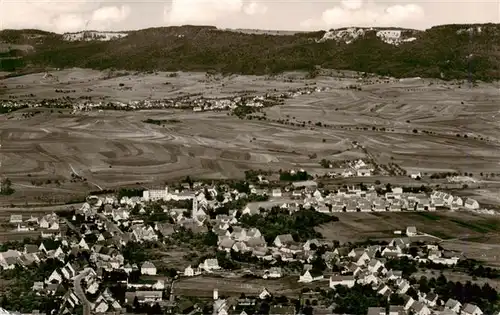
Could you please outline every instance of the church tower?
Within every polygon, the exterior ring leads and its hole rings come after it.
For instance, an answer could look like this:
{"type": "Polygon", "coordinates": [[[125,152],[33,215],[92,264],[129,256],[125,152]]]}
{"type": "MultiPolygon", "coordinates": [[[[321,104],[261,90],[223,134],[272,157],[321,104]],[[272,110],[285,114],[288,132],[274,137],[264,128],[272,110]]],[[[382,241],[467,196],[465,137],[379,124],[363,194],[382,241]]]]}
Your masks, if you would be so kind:
{"type": "Polygon", "coordinates": [[[198,202],[196,194],[193,199],[192,206],[192,217],[195,218],[197,217],[198,211],[198,202]]]}

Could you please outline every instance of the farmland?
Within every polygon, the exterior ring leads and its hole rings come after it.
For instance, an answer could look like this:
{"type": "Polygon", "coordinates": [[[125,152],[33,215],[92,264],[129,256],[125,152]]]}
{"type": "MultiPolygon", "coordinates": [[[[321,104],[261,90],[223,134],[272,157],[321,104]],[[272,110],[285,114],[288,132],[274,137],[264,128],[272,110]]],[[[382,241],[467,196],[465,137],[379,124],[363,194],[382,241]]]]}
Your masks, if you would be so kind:
{"type": "MultiPolygon", "coordinates": [[[[311,85],[328,90],[290,99],[283,105],[267,108],[261,113],[266,119],[242,120],[225,112],[195,112],[176,109],[129,111],[97,111],[72,113],[68,110],[24,109],[1,116],[2,174],[12,180],[16,193],[3,201],[51,202],[76,200],[85,192],[128,185],[151,185],[188,176],[202,178],[241,178],[245,169],[281,169],[301,167],[314,174],[324,174],[325,170],[318,165],[323,157],[330,160],[368,158],[382,164],[393,162],[410,171],[428,172],[451,171],[478,173],[498,171],[499,127],[497,116],[500,98],[494,85],[484,84],[471,88],[464,84],[419,79],[386,83],[375,78],[359,81],[350,73],[344,77],[324,76],[307,80],[299,72],[272,77],[244,76],[237,75],[213,77],[200,73],[180,73],[173,76],[166,73],[142,74],[101,72],[92,70],[72,69],[52,73],[49,77],[37,74],[6,79],[3,83],[4,94],[19,99],[33,98],[37,99],[59,97],[54,91],[71,85],[71,97],[89,96],[96,101],[114,100],[123,101],[191,95],[197,93],[205,97],[226,97],[230,95],[261,95],[271,91],[285,91],[311,85]],[[150,121],[165,121],[176,123],[154,124],[150,121]],[[361,89],[348,89],[353,84],[359,85],[361,89]],[[32,196],[45,197],[34,201],[32,196]],[[120,83],[129,88],[121,90],[120,83]]],[[[481,187],[499,186],[492,178],[481,187]]],[[[481,194],[495,195],[487,188],[481,194]]]]}

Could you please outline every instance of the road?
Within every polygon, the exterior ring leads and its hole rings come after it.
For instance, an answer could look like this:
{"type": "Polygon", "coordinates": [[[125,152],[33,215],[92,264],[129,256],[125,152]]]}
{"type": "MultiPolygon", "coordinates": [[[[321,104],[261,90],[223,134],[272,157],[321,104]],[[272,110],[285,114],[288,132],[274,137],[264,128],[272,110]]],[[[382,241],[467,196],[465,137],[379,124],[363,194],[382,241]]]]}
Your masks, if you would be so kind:
{"type": "Polygon", "coordinates": [[[88,301],[81,285],[81,281],[87,276],[90,271],[91,270],[87,268],[82,271],[79,275],[74,278],[74,284],[75,294],[79,299],[83,307],[83,315],[90,315],[91,313],[91,303],[88,301]]]}

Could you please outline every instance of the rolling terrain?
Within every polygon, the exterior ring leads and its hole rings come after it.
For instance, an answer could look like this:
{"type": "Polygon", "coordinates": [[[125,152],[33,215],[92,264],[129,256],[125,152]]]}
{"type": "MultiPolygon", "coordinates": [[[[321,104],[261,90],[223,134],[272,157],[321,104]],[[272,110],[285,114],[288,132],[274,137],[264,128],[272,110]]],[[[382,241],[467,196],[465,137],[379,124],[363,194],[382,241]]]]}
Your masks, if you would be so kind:
{"type": "MultiPolygon", "coordinates": [[[[139,99],[153,91],[156,98],[190,94],[196,89],[206,96],[246,93],[263,94],[270,90],[286,91],[290,88],[313,84],[324,91],[303,95],[289,99],[282,105],[266,108],[260,114],[261,119],[240,119],[227,112],[194,112],[190,110],[171,109],[163,110],[74,112],[52,109],[24,109],[0,116],[0,131],[2,146],[2,174],[12,180],[16,193],[5,200],[25,199],[29,196],[71,199],[90,191],[129,185],[153,185],[188,176],[199,178],[228,178],[243,177],[245,169],[279,169],[302,168],[313,174],[323,175],[328,171],[319,165],[321,159],[335,160],[369,158],[381,164],[395,163],[405,169],[431,173],[453,171],[477,174],[498,172],[500,143],[498,118],[500,99],[495,85],[483,83],[475,87],[432,80],[393,81],[365,80],[321,76],[315,79],[300,79],[298,75],[267,77],[232,75],[217,81],[205,80],[205,74],[180,73],[177,78],[168,78],[169,84],[165,85],[165,76],[161,74],[130,76],[111,80],[95,71],[73,69],[52,73],[59,79],[53,82],[42,81],[40,73],[3,80],[6,94],[20,98],[30,91],[37,98],[55,96],[54,89],[69,82],[75,91],[70,96],[83,95],[85,90],[92,86],[94,98],[120,99],[139,99]],[[126,82],[132,89],[125,91],[116,91],[119,82],[126,82]],[[147,118],[173,122],[160,125],[146,123],[147,118]],[[353,84],[359,85],[360,89],[348,89],[353,84]]],[[[494,185],[499,184],[492,178],[487,183],[494,185]]],[[[494,192],[485,189],[484,193],[494,196],[494,192]]]]}
{"type": "Polygon", "coordinates": [[[40,71],[48,67],[65,68],[77,67],[99,69],[120,69],[146,71],[208,71],[219,71],[225,73],[258,74],[280,73],[285,71],[302,70],[312,71],[317,66],[330,69],[345,69],[401,77],[432,77],[446,79],[466,79],[470,68],[474,79],[489,81],[500,78],[499,70],[500,64],[500,28],[498,24],[478,25],[445,25],[433,27],[424,31],[407,30],[347,29],[313,32],[285,33],[254,32],[246,30],[223,30],[208,26],[188,26],[156,28],[125,32],[115,36],[103,36],[114,40],[103,40],[99,37],[70,34],[63,35],[34,30],[0,30],[0,58],[1,70],[19,72],[40,71]],[[393,32],[400,32],[396,39],[393,32]]]}

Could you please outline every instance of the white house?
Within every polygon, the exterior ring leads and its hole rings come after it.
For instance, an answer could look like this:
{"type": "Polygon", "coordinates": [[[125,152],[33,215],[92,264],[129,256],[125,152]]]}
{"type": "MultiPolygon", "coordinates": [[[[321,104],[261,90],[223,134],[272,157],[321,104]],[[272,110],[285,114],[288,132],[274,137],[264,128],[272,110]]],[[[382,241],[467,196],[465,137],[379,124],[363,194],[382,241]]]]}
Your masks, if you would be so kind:
{"type": "Polygon", "coordinates": [[[357,170],[357,176],[360,177],[367,177],[371,176],[371,169],[363,168],[357,170]]]}
{"type": "Polygon", "coordinates": [[[417,236],[417,230],[415,226],[410,226],[408,227],[407,227],[406,231],[406,235],[410,237],[415,236],[417,236]]]}
{"type": "Polygon", "coordinates": [[[275,189],[273,189],[272,192],[272,197],[279,198],[283,197],[282,196],[282,192],[281,189],[277,188],[275,189]]]}
{"type": "Polygon", "coordinates": [[[76,276],[76,271],[74,267],[68,262],[61,270],[61,272],[64,277],[65,278],[69,280],[76,276]]]}
{"type": "Polygon", "coordinates": [[[269,292],[265,287],[262,292],[259,294],[259,298],[263,300],[271,296],[271,294],[269,292]]]}
{"type": "Polygon", "coordinates": [[[478,202],[475,200],[471,198],[467,198],[464,204],[464,207],[469,210],[474,210],[479,209],[480,206],[478,202]]]}
{"type": "Polygon", "coordinates": [[[308,283],[324,279],[324,277],[322,273],[318,271],[312,270],[306,270],[303,275],[300,276],[298,282],[308,283]]]}
{"type": "Polygon", "coordinates": [[[89,250],[89,247],[84,238],[81,238],[80,242],[78,244],[79,247],[85,250],[89,250]]]}
{"type": "Polygon", "coordinates": [[[54,270],[51,275],[50,275],[48,279],[46,279],[45,283],[48,284],[52,283],[56,283],[60,284],[62,281],[63,280],[61,275],[56,271],[58,270],[54,270]]]}
{"type": "Polygon", "coordinates": [[[200,264],[199,268],[204,270],[208,272],[212,272],[210,271],[221,269],[216,258],[212,259],[205,259],[205,261],[201,264],[200,264]]]}
{"type": "Polygon", "coordinates": [[[462,304],[458,301],[450,298],[446,303],[444,307],[446,308],[444,309],[448,309],[452,311],[456,314],[459,314],[462,306],[462,304]]]}
{"type": "Polygon", "coordinates": [[[276,237],[273,243],[274,243],[275,246],[279,248],[281,247],[285,247],[291,245],[295,243],[291,234],[283,234],[285,235],[280,235],[276,236],[276,237]]]}
{"type": "Polygon", "coordinates": [[[264,279],[271,278],[280,278],[282,277],[282,273],[281,268],[277,267],[271,267],[270,269],[265,272],[263,277],[264,279]]]}
{"type": "Polygon", "coordinates": [[[348,287],[349,288],[353,287],[354,286],[356,281],[354,277],[355,276],[331,276],[329,282],[330,289],[331,288],[335,288],[335,286],[339,285],[348,287]]]}
{"type": "Polygon", "coordinates": [[[184,272],[184,276],[191,277],[201,274],[201,272],[199,268],[192,268],[190,264],[189,266],[185,268],[184,272]]]}
{"type": "Polygon", "coordinates": [[[420,172],[413,172],[410,174],[410,178],[414,179],[418,179],[422,177],[420,172]]]}
{"type": "Polygon", "coordinates": [[[156,267],[151,262],[147,261],[148,262],[144,262],[141,267],[141,274],[146,275],[156,275],[157,271],[156,267]]]}

